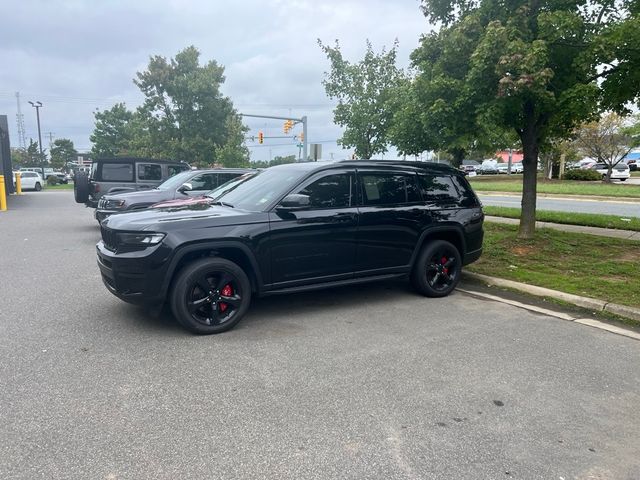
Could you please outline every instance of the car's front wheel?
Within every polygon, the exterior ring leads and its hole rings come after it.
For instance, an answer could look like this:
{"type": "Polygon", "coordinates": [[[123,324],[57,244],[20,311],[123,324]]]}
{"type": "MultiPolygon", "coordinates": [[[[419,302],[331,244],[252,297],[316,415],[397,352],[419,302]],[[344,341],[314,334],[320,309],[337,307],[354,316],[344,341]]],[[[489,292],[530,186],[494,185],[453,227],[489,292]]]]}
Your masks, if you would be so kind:
{"type": "Polygon", "coordinates": [[[428,243],[424,246],[414,266],[411,277],[413,286],[422,294],[429,297],[442,297],[447,295],[453,291],[460,280],[462,264],[462,258],[457,248],[450,242],[443,240],[436,240],[428,243]]]}
{"type": "Polygon", "coordinates": [[[41,191],[42,189],[41,183],[40,182],[36,182],[35,187],[34,187],[36,191],[41,191]]]}
{"type": "Polygon", "coordinates": [[[212,334],[224,332],[234,327],[246,313],[251,300],[251,284],[246,274],[241,267],[231,261],[220,258],[205,258],[193,262],[182,269],[174,280],[170,295],[171,308],[175,317],[185,328],[194,333],[201,334],[212,334]]]}

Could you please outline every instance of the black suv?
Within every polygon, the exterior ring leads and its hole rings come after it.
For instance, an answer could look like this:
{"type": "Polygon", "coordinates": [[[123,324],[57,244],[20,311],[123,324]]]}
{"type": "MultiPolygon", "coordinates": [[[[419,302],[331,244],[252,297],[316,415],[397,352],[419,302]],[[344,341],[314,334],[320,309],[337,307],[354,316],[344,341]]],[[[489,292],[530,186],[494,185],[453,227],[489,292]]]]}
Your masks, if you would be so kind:
{"type": "Polygon", "coordinates": [[[346,161],[334,163],[298,163],[269,168],[246,180],[214,202],[200,203],[121,214],[107,218],[101,225],[102,240],[97,245],[98,263],[106,288],[124,301],[160,308],[168,298],[175,318],[190,331],[203,334],[222,332],[233,327],[247,311],[252,296],[294,292],[408,276],[417,290],[425,296],[440,297],[449,294],[459,281],[462,266],[477,260],[482,251],[484,217],[480,203],[460,171],[438,164],[398,161],[346,161]]]}

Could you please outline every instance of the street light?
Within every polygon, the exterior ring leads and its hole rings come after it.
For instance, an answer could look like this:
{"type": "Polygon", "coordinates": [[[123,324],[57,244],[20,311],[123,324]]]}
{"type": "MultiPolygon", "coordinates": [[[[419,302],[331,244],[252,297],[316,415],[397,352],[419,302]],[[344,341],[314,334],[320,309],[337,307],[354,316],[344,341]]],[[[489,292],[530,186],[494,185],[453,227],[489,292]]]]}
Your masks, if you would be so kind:
{"type": "MultiPolygon", "coordinates": [[[[41,131],[39,109],[43,106],[42,102],[38,101],[35,102],[29,101],[29,104],[36,109],[37,121],[39,145],[40,161],[44,163],[44,158],[42,146],[41,131]]],[[[45,176],[44,167],[41,167],[42,173],[42,178],[45,182],[45,176]]]]}

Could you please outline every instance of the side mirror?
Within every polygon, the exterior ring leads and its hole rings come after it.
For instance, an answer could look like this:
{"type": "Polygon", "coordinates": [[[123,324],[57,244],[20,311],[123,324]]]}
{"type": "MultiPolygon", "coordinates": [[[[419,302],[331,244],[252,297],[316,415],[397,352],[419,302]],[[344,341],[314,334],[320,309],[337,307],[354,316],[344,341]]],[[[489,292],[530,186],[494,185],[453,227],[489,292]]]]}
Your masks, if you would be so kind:
{"type": "Polygon", "coordinates": [[[183,183],[178,189],[179,192],[183,193],[187,191],[192,191],[193,189],[193,187],[191,183],[183,183]]]}
{"type": "Polygon", "coordinates": [[[308,195],[298,194],[290,194],[285,197],[280,203],[277,208],[284,210],[292,210],[301,209],[310,206],[310,200],[308,195]]]}

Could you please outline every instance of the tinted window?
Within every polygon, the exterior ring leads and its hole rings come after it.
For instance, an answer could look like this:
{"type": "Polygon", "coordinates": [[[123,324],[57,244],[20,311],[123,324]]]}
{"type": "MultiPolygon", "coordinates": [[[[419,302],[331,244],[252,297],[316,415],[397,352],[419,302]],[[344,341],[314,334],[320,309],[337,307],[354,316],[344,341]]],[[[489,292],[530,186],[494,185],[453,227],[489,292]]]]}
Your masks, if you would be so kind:
{"type": "Polygon", "coordinates": [[[344,173],[325,176],[315,181],[294,193],[296,193],[309,196],[310,204],[310,208],[338,208],[351,206],[351,198],[352,194],[351,183],[351,179],[349,174],[344,173]]]}
{"type": "Polygon", "coordinates": [[[190,180],[189,183],[191,183],[193,191],[199,191],[204,190],[209,191],[216,187],[216,178],[217,174],[213,173],[199,175],[190,180]]]}
{"type": "Polygon", "coordinates": [[[177,174],[186,170],[187,170],[187,167],[183,165],[169,165],[167,168],[168,172],[168,176],[171,177],[177,174]]]}
{"type": "Polygon", "coordinates": [[[302,170],[276,167],[272,167],[263,171],[239,185],[234,189],[224,195],[222,198],[224,202],[232,204],[237,208],[252,211],[261,211],[268,205],[282,196],[297,183],[306,172],[302,170]]]}
{"type": "Polygon", "coordinates": [[[411,202],[420,201],[420,197],[415,182],[414,176],[410,175],[386,173],[361,174],[361,180],[363,199],[364,205],[380,205],[401,204],[411,202]]]}
{"type": "Polygon", "coordinates": [[[115,181],[130,182],[134,180],[133,176],[134,174],[133,169],[133,165],[128,163],[103,163],[101,167],[101,181],[115,181]]]}
{"type": "Polygon", "coordinates": [[[477,206],[477,201],[475,196],[468,182],[461,177],[457,176],[452,176],[451,178],[457,189],[461,197],[460,200],[460,204],[464,207],[472,207],[477,206]]]}
{"type": "Polygon", "coordinates": [[[427,203],[434,203],[440,206],[449,206],[458,204],[458,193],[450,177],[446,176],[426,175],[419,175],[419,182],[423,197],[427,203]]]}
{"type": "Polygon", "coordinates": [[[162,179],[162,175],[161,166],[156,164],[138,164],[138,178],[141,180],[153,181],[157,181],[162,179]]]}

